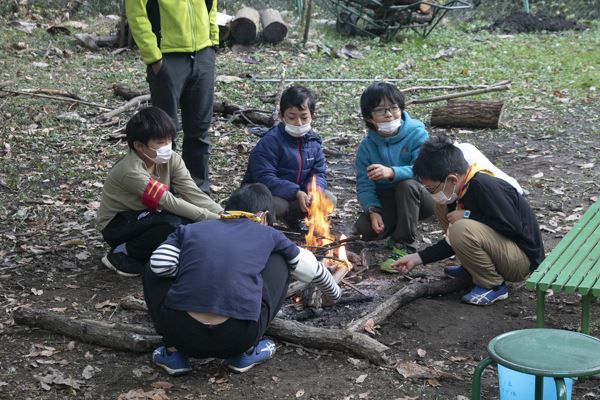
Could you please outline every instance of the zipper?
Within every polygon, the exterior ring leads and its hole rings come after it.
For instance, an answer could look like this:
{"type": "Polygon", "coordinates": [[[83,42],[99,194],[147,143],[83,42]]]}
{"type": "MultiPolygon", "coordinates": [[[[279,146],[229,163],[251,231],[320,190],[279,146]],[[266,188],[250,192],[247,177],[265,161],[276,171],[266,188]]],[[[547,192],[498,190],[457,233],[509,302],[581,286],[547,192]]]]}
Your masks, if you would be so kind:
{"type": "Polygon", "coordinates": [[[386,150],[388,158],[388,165],[393,165],[391,156],[389,148],[389,142],[386,142],[386,150]]]}
{"type": "Polygon", "coordinates": [[[190,21],[190,25],[192,37],[192,52],[194,52],[196,48],[195,40],[196,38],[195,26],[194,21],[193,6],[192,1],[194,0],[188,0],[188,6],[190,21]]]}
{"type": "Polygon", "coordinates": [[[300,143],[301,139],[298,139],[297,144],[297,148],[298,154],[299,166],[296,181],[297,184],[300,184],[300,180],[302,168],[302,162],[301,145],[300,143]]]}

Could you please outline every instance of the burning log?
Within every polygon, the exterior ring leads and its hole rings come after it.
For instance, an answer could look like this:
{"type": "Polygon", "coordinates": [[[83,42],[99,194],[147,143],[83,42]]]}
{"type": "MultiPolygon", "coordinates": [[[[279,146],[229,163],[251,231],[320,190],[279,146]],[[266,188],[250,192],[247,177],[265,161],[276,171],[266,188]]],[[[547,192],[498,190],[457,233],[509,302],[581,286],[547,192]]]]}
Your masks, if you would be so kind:
{"type": "Polygon", "coordinates": [[[392,295],[387,300],[380,304],[372,311],[361,318],[348,324],[346,328],[351,331],[358,331],[363,330],[366,322],[372,320],[375,324],[379,324],[396,311],[400,307],[418,298],[437,296],[449,293],[463,289],[467,287],[467,282],[459,279],[443,279],[430,283],[413,281],[392,295]]]}

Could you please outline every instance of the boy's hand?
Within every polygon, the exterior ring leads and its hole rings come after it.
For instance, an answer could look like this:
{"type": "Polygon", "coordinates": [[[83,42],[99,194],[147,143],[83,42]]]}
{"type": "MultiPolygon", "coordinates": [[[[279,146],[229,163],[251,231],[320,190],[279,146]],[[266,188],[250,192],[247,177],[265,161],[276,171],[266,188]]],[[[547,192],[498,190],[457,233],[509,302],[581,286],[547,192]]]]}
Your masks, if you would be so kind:
{"type": "Polygon", "coordinates": [[[385,227],[384,224],[382,216],[378,213],[372,212],[369,215],[370,220],[371,224],[371,227],[375,233],[380,234],[382,233],[385,227]]]}
{"type": "Polygon", "coordinates": [[[306,193],[303,191],[298,191],[296,194],[296,198],[299,204],[301,210],[305,213],[307,213],[310,206],[311,200],[311,196],[310,196],[306,193]]]}
{"type": "Polygon", "coordinates": [[[465,213],[465,210],[459,209],[461,210],[456,210],[449,213],[447,215],[448,222],[451,224],[453,224],[459,220],[466,218],[464,217],[465,213]]]}
{"type": "Polygon", "coordinates": [[[394,171],[390,168],[380,164],[372,164],[367,167],[367,175],[370,180],[377,180],[388,179],[390,180],[394,178],[394,171]]]}
{"type": "Polygon", "coordinates": [[[416,266],[422,264],[422,260],[417,252],[413,254],[410,254],[400,258],[392,264],[392,268],[396,269],[399,273],[403,274],[407,273],[411,270],[416,266]]]}

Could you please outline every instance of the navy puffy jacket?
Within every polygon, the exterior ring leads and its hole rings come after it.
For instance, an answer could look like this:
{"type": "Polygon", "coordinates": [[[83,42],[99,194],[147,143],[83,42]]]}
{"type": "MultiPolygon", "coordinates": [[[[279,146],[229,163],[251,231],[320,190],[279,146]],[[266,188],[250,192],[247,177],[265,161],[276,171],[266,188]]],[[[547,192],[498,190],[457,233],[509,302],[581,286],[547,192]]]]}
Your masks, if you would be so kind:
{"type": "Polygon", "coordinates": [[[260,140],[251,152],[243,183],[262,183],[266,185],[273,195],[291,201],[296,198],[296,193],[300,190],[307,191],[311,183],[312,176],[316,176],[317,186],[323,189],[327,188],[325,158],[322,150],[320,137],[312,130],[304,136],[300,138],[293,137],[286,132],[284,123],[280,124],[270,129],[260,140]]]}

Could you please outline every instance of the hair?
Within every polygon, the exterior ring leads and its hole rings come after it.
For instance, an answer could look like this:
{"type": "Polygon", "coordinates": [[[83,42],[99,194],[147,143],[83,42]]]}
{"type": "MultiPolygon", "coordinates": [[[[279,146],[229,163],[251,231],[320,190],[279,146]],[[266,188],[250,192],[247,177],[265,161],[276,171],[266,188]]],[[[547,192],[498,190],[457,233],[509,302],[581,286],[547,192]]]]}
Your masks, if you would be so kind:
{"type": "Polygon", "coordinates": [[[174,123],[170,116],[162,110],[156,107],[148,107],[141,110],[130,119],[127,124],[125,130],[128,145],[132,150],[134,147],[134,142],[137,141],[147,144],[150,139],[169,139],[174,140],[176,136],[176,128],[174,123]]]}
{"type": "Polygon", "coordinates": [[[275,216],[273,210],[273,201],[271,192],[263,183],[252,183],[250,184],[245,184],[233,192],[227,201],[225,207],[225,211],[242,211],[249,212],[254,214],[263,211],[268,211],[267,221],[270,225],[274,222],[275,216]]]}
{"type": "Polygon", "coordinates": [[[297,107],[299,109],[303,109],[306,102],[312,117],[315,111],[315,101],[313,93],[305,87],[301,86],[291,86],[282,93],[280,101],[280,113],[282,114],[288,109],[293,107],[297,107]]]}
{"type": "Polygon", "coordinates": [[[448,137],[444,135],[432,137],[421,146],[419,154],[413,166],[413,174],[420,178],[430,179],[436,181],[443,181],[450,174],[465,174],[469,165],[460,149],[454,145],[448,137]]]}
{"type": "Polygon", "coordinates": [[[366,125],[369,129],[376,130],[376,126],[370,121],[372,118],[372,112],[384,99],[394,104],[398,105],[403,112],[405,108],[405,98],[401,91],[394,85],[384,82],[375,82],[366,88],[363,92],[360,99],[360,106],[362,115],[366,125]]]}

